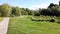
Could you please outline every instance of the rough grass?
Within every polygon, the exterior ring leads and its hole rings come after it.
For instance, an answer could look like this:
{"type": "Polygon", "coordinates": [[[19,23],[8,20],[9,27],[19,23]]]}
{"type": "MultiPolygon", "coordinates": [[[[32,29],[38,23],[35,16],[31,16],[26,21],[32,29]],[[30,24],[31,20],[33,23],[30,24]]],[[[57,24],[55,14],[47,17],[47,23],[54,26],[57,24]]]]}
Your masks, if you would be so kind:
{"type": "Polygon", "coordinates": [[[13,17],[15,18],[11,18],[10,21],[8,29],[7,34],[60,34],[60,24],[50,22],[42,21],[44,22],[40,21],[39,22],[35,21],[31,21],[28,17],[13,17]]]}
{"type": "Polygon", "coordinates": [[[5,17],[0,17],[0,21],[2,21],[4,18],[5,17]]]}

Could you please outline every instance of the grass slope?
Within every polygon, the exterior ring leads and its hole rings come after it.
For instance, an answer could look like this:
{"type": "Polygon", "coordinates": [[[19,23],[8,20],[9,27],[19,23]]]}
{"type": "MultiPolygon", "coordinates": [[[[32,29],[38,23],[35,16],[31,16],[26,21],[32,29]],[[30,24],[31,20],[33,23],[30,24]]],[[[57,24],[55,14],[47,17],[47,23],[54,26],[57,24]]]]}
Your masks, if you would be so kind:
{"type": "Polygon", "coordinates": [[[13,17],[15,18],[11,18],[10,21],[7,34],[60,34],[60,24],[48,22],[43,22],[39,21],[41,22],[32,21],[27,17],[13,17]]]}

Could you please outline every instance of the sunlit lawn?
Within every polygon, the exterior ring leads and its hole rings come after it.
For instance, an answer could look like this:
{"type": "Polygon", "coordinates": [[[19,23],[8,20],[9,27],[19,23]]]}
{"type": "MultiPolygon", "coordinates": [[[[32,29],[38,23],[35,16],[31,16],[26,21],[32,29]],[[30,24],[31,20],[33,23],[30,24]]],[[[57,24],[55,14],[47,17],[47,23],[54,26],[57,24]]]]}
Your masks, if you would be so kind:
{"type": "Polygon", "coordinates": [[[32,21],[27,17],[13,17],[15,18],[11,18],[10,20],[8,29],[7,34],[60,34],[60,24],[54,23],[55,22],[51,23],[53,22],[40,21],[32,21]]]}

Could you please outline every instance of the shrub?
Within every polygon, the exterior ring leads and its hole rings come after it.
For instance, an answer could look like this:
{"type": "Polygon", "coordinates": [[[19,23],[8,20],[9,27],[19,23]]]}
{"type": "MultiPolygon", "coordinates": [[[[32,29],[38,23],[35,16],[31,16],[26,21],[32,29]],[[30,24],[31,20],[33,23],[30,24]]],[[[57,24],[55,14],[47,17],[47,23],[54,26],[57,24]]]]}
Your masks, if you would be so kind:
{"type": "Polygon", "coordinates": [[[51,19],[50,22],[55,22],[55,20],[53,19],[51,19]]]}
{"type": "Polygon", "coordinates": [[[32,21],[40,21],[40,20],[35,18],[31,18],[32,21]]]}

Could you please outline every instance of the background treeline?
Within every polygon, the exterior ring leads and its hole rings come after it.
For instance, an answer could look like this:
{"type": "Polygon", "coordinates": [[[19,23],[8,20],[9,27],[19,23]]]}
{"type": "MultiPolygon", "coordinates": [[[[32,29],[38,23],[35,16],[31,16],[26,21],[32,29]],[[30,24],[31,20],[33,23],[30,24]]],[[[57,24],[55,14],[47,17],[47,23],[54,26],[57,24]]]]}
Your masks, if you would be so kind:
{"type": "Polygon", "coordinates": [[[38,16],[42,15],[49,16],[60,16],[60,6],[55,4],[51,3],[48,7],[47,9],[42,9],[40,8],[36,10],[31,10],[27,8],[22,8],[11,6],[7,4],[4,4],[0,5],[0,17],[12,17],[16,16],[27,15],[38,16]]]}

